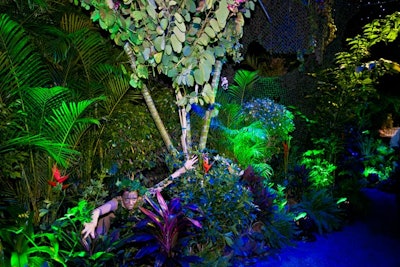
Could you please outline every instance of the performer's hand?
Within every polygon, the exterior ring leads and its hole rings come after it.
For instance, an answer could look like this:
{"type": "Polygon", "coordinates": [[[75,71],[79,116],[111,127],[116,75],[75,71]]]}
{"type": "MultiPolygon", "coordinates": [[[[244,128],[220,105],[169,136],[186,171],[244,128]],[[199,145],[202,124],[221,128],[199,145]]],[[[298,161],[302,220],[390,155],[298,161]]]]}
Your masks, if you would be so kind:
{"type": "Polygon", "coordinates": [[[194,164],[196,164],[198,160],[198,157],[199,156],[195,155],[193,156],[185,162],[184,167],[186,171],[190,170],[194,168],[194,164]]]}

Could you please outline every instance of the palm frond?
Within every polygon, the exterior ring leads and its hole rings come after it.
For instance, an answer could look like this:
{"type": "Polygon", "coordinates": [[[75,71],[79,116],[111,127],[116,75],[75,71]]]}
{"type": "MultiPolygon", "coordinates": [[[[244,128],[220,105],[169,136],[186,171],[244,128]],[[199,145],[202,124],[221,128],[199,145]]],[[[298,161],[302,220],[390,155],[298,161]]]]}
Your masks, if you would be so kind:
{"type": "Polygon", "coordinates": [[[225,127],[233,129],[237,129],[243,126],[243,122],[244,118],[241,111],[242,111],[242,107],[240,105],[232,103],[227,103],[223,105],[222,105],[219,111],[219,113],[218,117],[220,121],[225,127]]]}
{"type": "Polygon", "coordinates": [[[66,32],[69,33],[73,33],[83,29],[95,29],[90,19],[87,18],[77,14],[73,14],[69,13],[70,14],[64,14],[64,15],[61,20],[60,27],[62,29],[66,32]]]}
{"type": "Polygon", "coordinates": [[[36,130],[35,134],[39,134],[45,120],[46,116],[51,113],[53,109],[55,109],[61,105],[64,101],[68,101],[70,97],[68,97],[70,90],[64,87],[56,86],[57,87],[47,88],[40,87],[34,88],[29,88],[23,91],[21,95],[28,117],[27,123],[30,122],[29,128],[31,132],[36,130]]]}
{"type": "Polygon", "coordinates": [[[47,120],[46,132],[46,136],[50,137],[57,142],[64,144],[69,144],[75,146],[78,142],[81,135],[87,128],[89,124],[99,124],[98,120],[93,118],[89,118],[81,117],[88,107],[92,104],[96,102],[104,99],[104,97],[100,97],[94,99],[86,100],[78,102],[71,102],[69,103],[63,102],[59,108],[53,110],[53,114],[47,120]]]}
{"type": "Polygon", "coordinates": [[[232,96],[232,100],[241,105],[247,100],[251,94],[251,89],[254,84],[259,78],[257,71],[240,70],[238,71],[237,71],[234,77],[234,80],[236,84],[233,84],[228,87],[228,93],[232,96]]]}
{"type": "Polygon", "coordinates": [[[110,60],[109,55],[105,50],[104,39],[101,38],[101,35],[89,30],[85,28],[76,32],[69,34],[70,37],[73,41],[74,48],[78,54],[77,55],[80,61],[82,62],[84,71],[83,75],[88,76],[90,68],[99,64],[106,62],[110,60]]]}
{"type": "Polygon", "coordinates": [[[0,93],[4,101],[5,95],[18,93],[20,88],[42,86],[50,83],[50,79],[48,73],[42,60],[38,53],[36,53],[36,49],[22,27],[17,22],[13,21],[5,14],[0,14],[0,53],[7,56],[0,56],[1,61],[0,64],[1,65],[6,67],[0,69],[0,93]]]}
{"type": "MultiPolygon", "coordinates": [[[[129,91],[131,88],[129,84],[129,80],[126,79],[121,77],[116,77],[114,76],[109,78],[107,82],[106,94],[107,98],[105,102],[104,103],[104,107],[108,116],[110,116],[113,112],[123,100],[126,100],[126,96],[128,95],[129,91]]],[[[139,91],[137,94],[133,94],[134,97],[130,99],[133,100],[135,99],[136,96],[136,101],[143,98],[142,97],[139,91]]]]}
{"type": "Polygon", "coordinates": [[[265,130],[262,126],[262,122],[255,122],[249,126],[241,128],[240,130],[230,131],[231,136],[230,138],[230,142],[232,145],[234,154],[239,163],[242,167],[246,167],[249,165],[253,165],[261,162],[265,160],[266,156],[267,148],[267,140],[268,142],[267,134],[265,130]]]}
{"type": "Polygon", "coordinates": [[[8,140],[0,145],[0,155],[5,154],[11,152],[15,150],[22,150],[25,148],[29,148],[33,150],[38,149],[47,152],[56,162],[62,166],[66,166],[67,160],[75,155],[79,155],[79,152],[68,147],[68,144],[57,143],[53,141],[47,139],[39,135],[33,135],[31,136],[27,135],[8,140]]]}

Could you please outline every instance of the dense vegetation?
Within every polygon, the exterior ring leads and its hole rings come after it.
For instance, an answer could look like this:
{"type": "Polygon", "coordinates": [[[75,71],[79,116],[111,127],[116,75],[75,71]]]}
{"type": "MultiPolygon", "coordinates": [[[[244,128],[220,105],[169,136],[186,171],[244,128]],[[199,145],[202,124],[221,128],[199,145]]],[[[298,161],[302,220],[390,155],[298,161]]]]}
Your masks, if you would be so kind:
{"type": "MultiPolygon", "coordinates": [[[[314,112],[305,114],[302,107],[287,107],[252,90],[260,72],[239,69],[230,83],[220,83],[218,70],[232,58],[240,60],[240,50],[231,51],[233,43],[239,42],[244,21],[254,7],[254,1],[224,1],[219,5],[213,1],[200,2],[205,5],[196,9],[192,0],[181,6],[170,0],[171,21],[159,22],[172,24],[174,14],[188,7],[184,18],[178,18],[170,36],[149,24],[159,10],[145,5],[162,5],[164,1],[125,1],[111,10],[104,0],[92,14],[102,27],[95,26],[86,12],[68,1],[0,1],[0,226],[0,266],[142,266],[149,265],[168,266],[228,266],[244,259],[261,256],[273,248],[282,248],[296,239],[310,239],[315,232],[323,233],[339,229],[352,216],[362,214],[360,188],[390,183],[395,161],[394,151],[378,137],[370,118],[379,112],[379,95],[375,87],[383,75],[398,75],[400,65],[389,60],[371,58],[370,50],[376,44],[396,41],[400,18],[399,12],[366,25],[361,34],[347,41],[348,51],[337,53],[335,65],[313,73],[317,86],[310,88],[307,102],[314,107],[314,112]],[[87,244],[81,241],[82,224],[90,219],[91,210],[116,194],[114,182],[123,177],[134,177],[149,188],[183,163],[187,153],[200,155],[201,160],[199,165],[153,199],[147,198],[135,213],[135,222],[128,220],[122,229],[118,229],[87,244]],[[161,42],[163,37],[172,50],[164,61],[159,60],[163,49],[156,44],[156,52],[137,35],[123,36],[126,25],[119,20],[136,3],[139,18],[136,30],[149,27],[145,33],[161,42]],[[135,68],[123,41],[133,38],[141,50],[133,52],[142,55],[135,68]],[[307,142],[301,143],[294,138],[296,119],[307,125],[307,142]],[[201,42],[182,34],[197,31],[202,22],[207,36],[201,42]],[[185,75],[198,54],[205,53],[197,64],[204,64],[185,75]],[[177,62],[185,62],[174,71],[169,67],[177,62]],[[192,14],[210,12],[210,19],[192,14]],[[158,109],[159,118],[150,112],[153,105],[158,109]],[[225,14],[225,5],[231,13],[225,14]]],[[[81,2],[89,9],[88,1],[81,2]]]]}

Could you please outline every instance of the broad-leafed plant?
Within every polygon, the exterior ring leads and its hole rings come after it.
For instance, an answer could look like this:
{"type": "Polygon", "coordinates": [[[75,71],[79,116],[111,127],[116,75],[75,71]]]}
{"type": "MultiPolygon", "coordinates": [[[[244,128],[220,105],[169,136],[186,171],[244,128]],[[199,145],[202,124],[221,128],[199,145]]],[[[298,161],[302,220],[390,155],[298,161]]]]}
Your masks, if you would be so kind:
{"type": "Polygon", "coordinates": [[[15,214],[12,207],[7,210],[9,211],[8,215],[13,215],[14,217],[15,223],[11,225],[2,225],[0,231],[0,256],[0,265],[3,266],[17,267],[32,266],[47,266],[48,264],[57,263],[61,266],[67,267],[66,260],[62,256],[60,249],[60,243],[56,236],[52,233],[46,233],[38,231],[34,228],[33,221],[33,213],[21,213],[15,214]]]}
{"type": "Polygon", "coordinates": [[[202,212],[197,205],[182,205],[181,200],[177,198],[172,199],[168,204],[158,190],[156,193],[158,204],[148,196],[143,197],[149,206],[153,209],[151,210],[143,206],[138,208],[146,215],[146,218],[140,221],[134,229],[135,234],[130,241],[141,244],[141,246],[135,257],[138,261],[150,261],[156,266],[189,266],[189,263],[199,262],[201,259],[194,255],[189,255],[188,245],[194,231],[190,232],[192,227],[202,228],[202,225],[199,220],[202,216],[202,212]],[[197,220],[188,216],[201,216],[197,220]]]}

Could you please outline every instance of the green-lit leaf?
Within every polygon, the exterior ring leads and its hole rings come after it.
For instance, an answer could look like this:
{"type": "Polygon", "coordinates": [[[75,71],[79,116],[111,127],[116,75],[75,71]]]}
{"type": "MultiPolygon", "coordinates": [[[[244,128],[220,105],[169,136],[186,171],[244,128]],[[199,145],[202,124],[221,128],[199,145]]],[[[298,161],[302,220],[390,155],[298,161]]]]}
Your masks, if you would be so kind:
{"type": "Polygon", "coordinates": [[[202,22],[202,19],[198,17],[194,17],[193,20],[193,24],[198,24],[199,26],[202,22]]]}
{"type": "Polygon", "coordinates": [[[172,34],[171,37],[171,42],[173,50],[177,53],[180,53],[182,50],[182,44],[178,39],[175,34],[172,34]]]}
{"type": "Polygon", "coordinates": [[[157,53],[154,55],[154,58],[157,64],[159,64],[161,62],[163,53],[161,52],[157,53]]]}
{"type": "Polygon", "coordinates": [[[226,0],[222,0],[219,2],[219,6],[215,13],[219,25],[221,29],[225,28],[226,23],[229,15],[229,12],[226,0]]]}
{"type": "Polygon", "coordinates": [[[162,18],[164,19],[161,19],[160,24],[161,28],[165,31],[167,28],[169,24],[169,22],[166,18],[162,18]]]}
{"type": "Polygon", "coordinates": [[[195,1],[191,0],[185,0],[186,8],[190,13],[195,13],[196,9],[196,5],[195,1]]]}
{"type": "Polygon", "coordinates": [[[192,51],[191,46],[187,45],[185,47],[184,45],[182,52],[183,52],[183,56],[188,57],[190,55],[192,51]]]}
{"type": "Polygon", "coordinates": [[[158,19],[157,18],[156,9],[155,9],[156,7],[152,5],[151,6],[150,4],[146,6],[146,10],[149,16],[154,20],[158,19]]]}
{"type": "Polygon", "coordinates": [[[165,48],[165,36],[163,35],[164,36],[159,36],[155,38],[153,44],[154,42],[154,46],[157,51],[163,51],[165,48]]]}
{"type": "Polygon", "coordinates": [[[173,78],[171,77],[176,77],[178,73],[176,69],[177,68],[171,68],[173,69],[169,69],[167,73],[167,76],[173,78]]]}
{"type": "Polygon", "coordinates": [[[203,33],[202,34],[198,40],[198,42],[200,45],[207,46],[209,42],[209,36],[207,34],[203,33]]]}
{"type": "Polygon", "coordinates": [[[139,11],[132,11],[131,13],[131,17],[132,17],[136,20],[142,20],[144,16],[143,12],[139,11]]]}
{"type": "Polygon", "coordinates": [[[169,44],[168,43],[165,47],[165,52],[167,55],[171,55],[172,53],[172,46],[169,44]]]}
{"type": "Polygon", "coordinates": [[[201,85],[203,84],[205,80],[204,81],[204,76],[201,70],[200,69],[196,69],[194,72],[194,77],[197,84],[201,85]]]}
{"type": "Polygon", "coordinates": [[[177,24],[178,23],[184,23],[184,19],[183,18],[179,13],[175,13],[174,16],[177,24]]]}
{"type": "Polygon", "coordinates": [[[161,26],[157,26],[156,31],[158,35],[163,35],[164,33],[164,31],[161,26]]]}
{"type": "Polygon", "coordinates": [[[190,87],[194,86],[194,79],[193,75],[188,74],[190,75],[187,76],[187,80],[186,82],[187,86],[191,86],[190,87]]]}
{"type": "Polygon", "coordinates": [[[205,31],[205,32],[209,37],[214,38],[215,38],[216,35],[215,32],[211,27],[207,26],[204,31],[205,31]]]}
{"type": "Polygon", "coordinates": [[[186,32],[186,27],[185,23],[180,23],[176,22],[175,24],[178,29],[184,33],[186,32]]]}
{"type": "Polygon", "coordinates": [[[148,78],[148,70],[146,66],[144,65],[138,65],[137,68],[137,73],[139,78],[149,79],[148,78]]]}
{"type": "Polygon", "coordinates": [[[210,25],[212,28],[216,33],[220,31],[220,28],[217,20],[213,18],[212,18],[209,23],[210,23],[210,25]]]}
{"type": "Polygon", "coordinates": [[[215,63],[215,57],[213,53],[211,52],[213,51],[208,50],[206,51],[202,54],[202,57],[206,60],[207,60],[209,65],[214,65],[215,63]]]}
{"type": "Polygon", "coordinates": [[[173,33],[175,34],[177,38],[181,43],[185,42],[185,33],[181,31],[178,27],[175,26],[173,29],[173,33]]]}
{"type": "Polygon", "coordinates": [[[150,56],[150,52],[151,52],[149,48],[145,48],[142,53],[143,54],[143,58],[146,60],[148,60],[150,56]]]}

